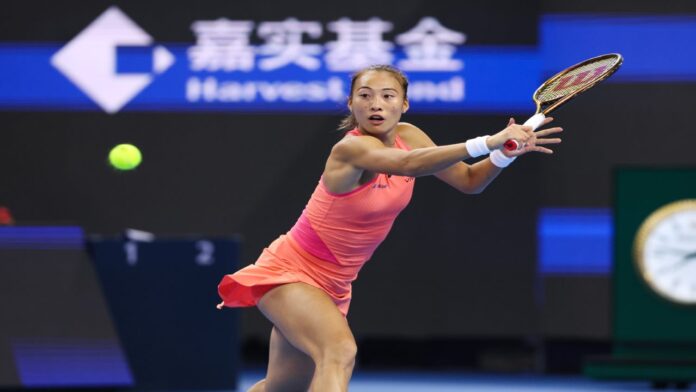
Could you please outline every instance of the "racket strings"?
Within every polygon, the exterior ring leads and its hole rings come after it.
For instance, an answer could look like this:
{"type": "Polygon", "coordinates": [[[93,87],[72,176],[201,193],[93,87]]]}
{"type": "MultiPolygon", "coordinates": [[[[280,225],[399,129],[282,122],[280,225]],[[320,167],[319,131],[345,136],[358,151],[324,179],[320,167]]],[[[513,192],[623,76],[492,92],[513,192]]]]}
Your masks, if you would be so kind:
{"type": "Polygon", "coordinates": [[[595,61],[584,64],[576,68],[569,70],[558,77],[552,80],[537,91],[536,98],[541,103],[554,101],[571,94],[581,91],[602,80],[615,71],[620,63],[620,58],[614,57],[606,57],[595,61]]]}

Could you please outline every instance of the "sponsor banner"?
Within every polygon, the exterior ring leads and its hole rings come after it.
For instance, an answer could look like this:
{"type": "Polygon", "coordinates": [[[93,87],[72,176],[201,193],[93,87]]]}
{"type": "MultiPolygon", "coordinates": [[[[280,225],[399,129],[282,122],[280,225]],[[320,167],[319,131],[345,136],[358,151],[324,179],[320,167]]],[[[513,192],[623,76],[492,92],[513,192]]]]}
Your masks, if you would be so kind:
{"type": "Polygon", "coordinates": [[[467,45],[467,32],[451,29],[435,17],[423,16],[412,25],[395,32],[393,22],[376,17],[358,20],[343,17],[324,22],[289,17],[283,20],[266,21],[218,19],[193,21],[189,27],[195,42],[187,44],[159,42],[118,7],[112,5],[67,43],[0,44],[0,71],[5,77],[0,84],[0,107],[9,110],[100,110],[112,114],[123,111],[338,112],[345,112],[351,73],[372,64],[391,64],[404,71],[410,79],[409,94],[413,113],[495,113],[534,112],[531,95],[545,77],[586,58],[610,52],[621,52],[626,59],[623,68],[610,81],[696,80],[696,49],[687,43],[696,39],[696,19],[664,17],[627,17],[548,15],[541,18],[540,46],[467,45]]]}
{"type": "MultiPolygon", "coordinates": [[[[76,67],[74,83],[53,66],[50,60],[60,48],[56,46],[13,47],[5,45],[0,48],[0,58],[5,72],[12,74],[0,87],[0,107],[19,109],[44,109],[103,110],[112,114],[121,110],[146,111],[196,111],[201,110],[230,111],[339,112],[344,110],[350,82],[350,74],[346,72],[333,72],[322,68],[308,73],[296,68],[273,71],[252,70],[247,72],[191,71],[187,57],[187,46],[165,45],[171,60],[171,67],[161,74],[150,65],[138,58],[141,54],[118,50],[121,55],[115,65],[115,71],[108,70],[91,77],[86,76],[88,71],[76,67]]],[[[467,68],[457,72],[409,72],[409,98],[412,104],[412,112],[491,112],[517,110],[532,110],[531,93],[538,85],[539,65],[535,51],[512,48],[501,52],[484,48],[471,48],[458,54],[467,68]]],[[[154,57],[156,48],[147,48],[153,51],[149,55],[154,57]]]]}
{"type": "Polygon", "coordinates": [[[0,49],[3,71],[13,76],[0,88],[0,104],[6,108],[53,109],[86,109],[98,107],[111,114],[124,110],[187,110],[339,112],[345,110],[350,74],[372,64],[391,64],[408,73],[410,80],[409,96],[415,112],[487,112],[531,109],[529,95],[538,82],[537,56],[533,47],[463,47],[467,34],[447,28],[434,17],[424,16],[411,28],[396,35],[393,42],[385,39],[384,34],[393,28],[392,23],[375,17],[360,21],[343,18],[325,23],[288,18],[282,21],[255,21],[220,19],[194,21],[190,27],[197,41],[192,45],[158,43],[117,6],[111,6],[67,44],[60,46],[47,45],[23,46],[4,45],[0,49]],[[305,43],[305,39],[320,39],[327,29],[336,39],[323,43],[305,43]],[[252,36],[262,37],[264,44],[251,44],[252,36]]]}

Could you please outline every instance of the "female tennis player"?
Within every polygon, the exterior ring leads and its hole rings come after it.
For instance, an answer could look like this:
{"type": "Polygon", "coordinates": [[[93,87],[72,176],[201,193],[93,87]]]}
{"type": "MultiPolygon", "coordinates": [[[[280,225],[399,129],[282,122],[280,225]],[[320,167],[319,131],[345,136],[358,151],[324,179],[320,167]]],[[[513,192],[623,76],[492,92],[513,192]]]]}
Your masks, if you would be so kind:
{"type": "MultiPolygon", "coordinates": [[[[391,66],[378,65],[362,70],[352,78],[348,104],[351,114],[341,124],[348,132],[332,149],[317,187],[295,225],[265,248],[256,262],[222,279],[218,289],[223,301],[218,307],[257,306],[273,325],[270,340],[269,360],[266,378],[255,384],[249,391],[346,391],[355,362],[356,344],[346,319],[351,297],[351,284],[360,269],[387,235],[397,215],[409,203],[416,177],[434,175],[464,193],[479,193],[516,157],[530,152],[553,153],[541,145],[559,143],[561,139],[544,137],[562,131],[557,127],[535,132],[510,120],[506,128],[491,136],[482,136],[457,144],[438,146],[418,127],[398,121],[409,108],[406,76],[391,66]],[[513,151],[503,151],[502,146],[509,138],[526,147],[513,151]],[[461,162],[466,159],[488,154],[488,158],[471,165],[461,162]]],[[[553,120],[547,117],[543,125],[553,120]]]]}

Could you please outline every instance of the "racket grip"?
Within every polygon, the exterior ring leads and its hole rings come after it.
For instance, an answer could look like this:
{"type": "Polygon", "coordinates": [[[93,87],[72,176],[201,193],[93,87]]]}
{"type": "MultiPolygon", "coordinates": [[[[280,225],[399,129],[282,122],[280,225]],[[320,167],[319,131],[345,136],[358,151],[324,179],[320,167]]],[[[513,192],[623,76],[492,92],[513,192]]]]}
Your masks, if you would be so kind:
{"type": "Polygon", "coordinates": [[[512,139],[508,140],[504,143],[504,148],[509,151],[513,151],[518,149],[519,145],[516,140],[512,139]]]}
{"type": "MultiPolygon", "coordinates": [[[[546,117],[543,113],[538,113],[528,119],[522,126],[530,126],[533,132],[535,130],[542,124],[546,117]]],[[[504,148],[509,151],[516,150],[522,148],[516,140],[511,139],[504,142],[504,148]]]]}

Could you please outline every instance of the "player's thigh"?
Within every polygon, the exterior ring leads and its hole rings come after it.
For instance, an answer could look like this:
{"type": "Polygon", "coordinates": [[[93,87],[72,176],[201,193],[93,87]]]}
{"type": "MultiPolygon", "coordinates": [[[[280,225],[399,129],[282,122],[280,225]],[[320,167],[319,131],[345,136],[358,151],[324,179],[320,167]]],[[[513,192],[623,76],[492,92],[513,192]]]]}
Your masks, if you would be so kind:
{"type": "Polygon", "coordinates": [[[310,356],[316,362],[324,357],[326,353],[342,358],[355,357],[356,347],[354,338],[346,320],[335,304],[325,292],[312,286],[302,283],[292,283],[277,287],[267,293],[257,305],[264,314],[293,346],[310,356]]]}
{"type": "Polygon", "coordinates": [[[271,334],[270,345],[269,360],[265,386],[266,392],[283,391],[292,392],[296,391],[306,392],[310,386],[314,372],[315,365],[310,357],[290,344],[278,329],[274,327],[271,334]]]}

